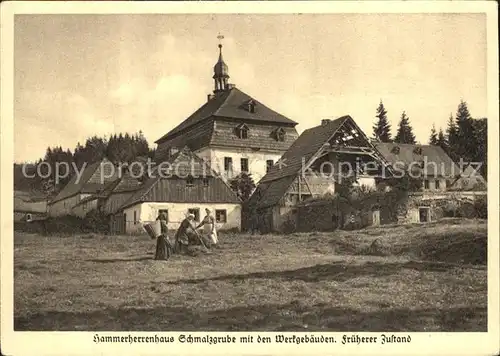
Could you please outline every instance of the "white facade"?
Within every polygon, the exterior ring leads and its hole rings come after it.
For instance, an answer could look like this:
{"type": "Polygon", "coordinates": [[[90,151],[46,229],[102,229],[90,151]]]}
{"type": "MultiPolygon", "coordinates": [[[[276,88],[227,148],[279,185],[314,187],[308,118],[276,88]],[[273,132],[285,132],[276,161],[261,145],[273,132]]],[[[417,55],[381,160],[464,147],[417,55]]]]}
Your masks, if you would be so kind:
{"type": "Polygon", "coordinates": [[[267,173],[267,168],[268,162],[274,164],[280,159],[283,153],[264,151],[255,151],[251,149],[233,148],[225,148],[207,147],[195,152],[200,158],[205,159],[212,169],[221,175],[223,179],[227,180],[238,175],[241,171],[242,165],[241,159],[248,159],[248,172],[252,174],[253,179],[255,183],[258,183],[261,178],[267,173]],[[232,162],[232,169],[227,171],[225,165],[226,158],[230,158],[232,162]]]}
{"type": "Polygon", "coordinates": [[[155,221],[159,214],[159,210],[167,210],[168,220],[168,227],[173,230],[178,228],[180,224],[184,219],[189,209],[199,209],[200,220],[204,218],[205,212],[205,208],[211,209],[213,215],[217,218],[217,210],[225,211],[225,222],[221,221],[216,222],[216,227],[218,230],[241,229],[241,208],[240,204],[224,204],[220,203],[216,204],[198,203],[173,203],[145,202],[134,205],[124,210],[126,224],[125,227],[125,233],[144,233],[143,224],[150,222],[155,221]]]}

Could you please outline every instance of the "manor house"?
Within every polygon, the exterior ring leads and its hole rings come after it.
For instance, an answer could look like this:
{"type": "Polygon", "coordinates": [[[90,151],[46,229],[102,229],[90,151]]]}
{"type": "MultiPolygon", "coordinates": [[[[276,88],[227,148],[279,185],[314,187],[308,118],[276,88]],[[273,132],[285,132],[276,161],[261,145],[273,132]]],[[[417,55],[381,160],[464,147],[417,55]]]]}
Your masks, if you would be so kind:
{"type": "Polygon", "coordinates": [[[205,160],[213,170],[219,174],[227,181],[242,172],[251,173],[253,178],[256,183],[263,177],[298,137],[296,122],[274,111],[253,97],[229,83],[229,73],[227,64],[223,60],[221,43],[219,46],[219,58],[213,69],[214,93],[207,95],[207,101],[189,117],[156,141],[157,149],[155,158],[156,162],[164,161],[186,146],[198,156],[205,160]]]}

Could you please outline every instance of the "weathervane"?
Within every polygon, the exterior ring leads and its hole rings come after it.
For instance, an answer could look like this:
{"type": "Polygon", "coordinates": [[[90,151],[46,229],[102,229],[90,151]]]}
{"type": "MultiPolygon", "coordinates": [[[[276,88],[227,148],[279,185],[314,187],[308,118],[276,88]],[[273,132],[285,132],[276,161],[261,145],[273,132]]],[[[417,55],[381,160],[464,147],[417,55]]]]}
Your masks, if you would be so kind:
{"type": "Polygon", "coordinates": [[[219,39],[219,46],[223,45],[222,44],[221,41],[222,43],[222,39],[224,39],[224,36],[219,33],[220,34],[216,37],[219,39]]]}

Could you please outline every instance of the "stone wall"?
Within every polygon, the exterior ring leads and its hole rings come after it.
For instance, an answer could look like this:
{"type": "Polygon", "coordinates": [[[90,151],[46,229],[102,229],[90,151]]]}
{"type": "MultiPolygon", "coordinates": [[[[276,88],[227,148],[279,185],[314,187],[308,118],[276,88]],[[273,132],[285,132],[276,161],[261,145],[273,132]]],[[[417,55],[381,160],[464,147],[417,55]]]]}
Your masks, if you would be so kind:
{"type": "Polygon", "coordinates": [[[430,221],[435,221],[443,217],[445,210],[459,203],[449,199],[426,199],[421,196],[412,196],[407,199],[407,201],[399,206],[397,214],[397,222],[401,224],[416,223],[420,222],[419,219],[419,207],[428,207],[430,210],[430,221]]]}
{"type": "Polygon", "coordinates": [[[357,229],[368,226],[372,224],[372,210],[358,210],[345,204],[340,204],[330,201],[321,201],[302,205],[297,208],[297,221],[296,228],[298,232],[319,231],[332,231],[338,229],[357,229]]]}

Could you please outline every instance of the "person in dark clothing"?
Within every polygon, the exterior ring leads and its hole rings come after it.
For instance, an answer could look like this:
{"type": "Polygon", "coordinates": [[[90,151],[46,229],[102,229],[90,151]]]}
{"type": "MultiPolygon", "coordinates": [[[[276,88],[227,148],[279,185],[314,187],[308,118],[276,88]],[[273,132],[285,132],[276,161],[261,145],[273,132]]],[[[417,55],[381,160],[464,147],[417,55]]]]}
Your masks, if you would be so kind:
{"type": "Polygon", "coordinates": [[[189,239],[190,235],[196,233],[193,226],[194,214],[188,214],[186,218],[182,221],[177,231],[175,238],[176,252],[181,253],[187,253],[188,251],[189,239]]]}
{"type": "Polygon", "coordinates": [[[168,230],[167,219],[165,214],[161,213],[156,220],[159,220],[161,225],[161,233],[159,237],[158,235],[155,256],[155,260],[168,260],[172,252],[172,247],[168,238],[168,230]]]}

